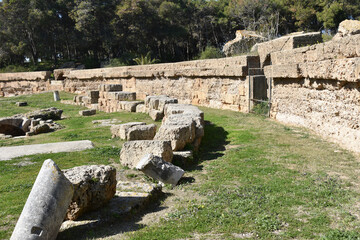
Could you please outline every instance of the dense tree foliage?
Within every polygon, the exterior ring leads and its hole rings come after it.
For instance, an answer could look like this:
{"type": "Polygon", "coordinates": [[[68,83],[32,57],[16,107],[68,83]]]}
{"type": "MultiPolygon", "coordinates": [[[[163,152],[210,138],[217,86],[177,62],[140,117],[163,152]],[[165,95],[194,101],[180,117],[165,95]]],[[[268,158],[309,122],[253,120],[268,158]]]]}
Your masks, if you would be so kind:
{"type": "Polygon", "coordinates": [[[233,38],[235,30],[240,29],[254,30],[268,38],[272,38],[295,31],[319,31],[324,30],[334,33],[339,23],[345,19],[360,19],[360,0],[196,0],[3,0],[0,4],[0,67],[13,64],[23,64],[25,59],[29,59],[33,64],[37,64],[38,59],[55,63],[72,60],[80,62],[91,62],[91,67],[99,66],[100,61],[115,59],[119,62],[127,64],[134,64],[133,60],[145,55],[162,62],[188,60],[195,58],[208,47],[221,48],[225,42],[233,38]]]}

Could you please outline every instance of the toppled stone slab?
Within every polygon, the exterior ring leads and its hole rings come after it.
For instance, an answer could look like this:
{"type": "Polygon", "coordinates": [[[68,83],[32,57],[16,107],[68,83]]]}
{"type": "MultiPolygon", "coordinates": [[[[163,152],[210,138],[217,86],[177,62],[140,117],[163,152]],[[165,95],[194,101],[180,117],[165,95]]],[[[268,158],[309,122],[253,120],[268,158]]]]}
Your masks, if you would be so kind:
{"type": "Polygon", "coordinates": [[[49,153],[68,152],[82,151],[88,149],[90,149],[94,147],[92,142],[88,140],[83,140],[81,141],[62,142],[54,143],[27,145],[20,146],[2,147],[0,149],[0,161],[9,160],[18,157],[29,155],[49,153]]]}
{"type": "Polygon", "coordinates": [[[127,139],[128,141],[141,140],[153,140],[156,133],[156,128],[158,127],[154,124],[150,124],[148,125],[140,125],[134,126],[128,129],[127,135],[127,139]]]}
{"type": "Polygon", "coordinates": [[[155,156],[152,154],[146,154],[140,161],[137,165],[136,168],[144,173],[148,176],[167,184],[171,184],[174,186],[177,184],[180,179],[184,174],[185,173],[183,169],[163,160],[161,157],[155,156]]]}
{"type": "Polygon", "coordinates": [[[122,91],[123,89],[123,88],[121,84],[101,84],[99,87],[99,91],[106,92],[113,92],[122,91]]]}
{"type": "Polygon", "coordinates": [[[56,164],[50,159],[44,161],[41,169],[37,177],[21,214],[13,232],[11,238],[12,240],[27,239],[55,239],[65,216],[67,207],[69,206],[73,193],[73,186],[63,174],[56,164]]]}
{"type": "Polygon", "coordinates": [[[146,123],[142,122],[128,122],[130,123],[126,123],[118,125],[111,126],[110,130],[112,134],[112,138],[118,137],[124,140],[126,140],[127,139],[128,131],[131,128],[135,126],[142,125],[146,125],[146,123]]]}
{"type": "Polygon", "coordinates": [[[97,114],[96,113],[96,109],[91,109],[89,110],[85,110],[79,111],[79,114],[82,116],[89,116],[97,114]]]}
{"type": "Polygon", "coordinates": [[[27,106],[28,105],[27,102],[16,102],[16,106],[20,107],[23,106],[27,106]]]}
{"type": "Polygon", "coordinates": [[[130,141],[124,143],[120,153],[120,160],[121,164],[130,168],[136,168],[138,163],[145,154],[152,154],[161,157],[164,161],[171,162],[173,156],[172,149],[170,141],[154,140],[142,140],[138,141],[130,141]]]}
{"type": "Polygon", "coordinates": [[[71,202],[66,214],[66,219],[71,220],[75,220],[84,213],[90,211],[97,209],[108,203],[109,200],[112,199],[115,194],[117,181],[116,180],[116,169],[110,166],[100,165],[92,165],[88,166],[84,166],[76,167],[63,171],[64,175],[70,180],[74,187],[74,194],[72,198],[71,202]]]}

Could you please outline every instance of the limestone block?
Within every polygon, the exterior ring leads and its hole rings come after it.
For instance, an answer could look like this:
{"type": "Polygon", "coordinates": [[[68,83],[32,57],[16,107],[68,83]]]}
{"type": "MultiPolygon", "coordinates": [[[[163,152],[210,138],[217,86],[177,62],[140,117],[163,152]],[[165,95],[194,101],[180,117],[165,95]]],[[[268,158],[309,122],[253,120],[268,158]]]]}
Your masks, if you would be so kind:
{"type": "Polygon", "coordinates": [[[164,160],[168,162],[172,161],[173,154],[170,141],[148,140],[141,140],[139,141],[130,141],[124,143],[120,153],[120,161],[122,165],[127,166],[131,168],[135,168],[143,156],[150,153],[156,156],[160,157],[164,160]]]}
{"type": "Polygon", "coordinates": [[[146,123],[142,122],[130,122],[126,123],[117,125],[113,125],[110,130],[111,130],[112,135],[113,139],[115,137],[119,137],[124,140],[126,140],[128,135],[129,129],[135,126],[146,125],[146,123]]]}
{"type": "Polygon", "coordinates": [[[79,114],[82,116],[89,116],[97,114],[96,113],[96,109],[88,109],[90,110],[85,110],[79,111],[79,114]]]}
{"type": "Polygon", "coordinates": [[[99,95],[99,91],[88,91],[87,94],[87,96],[90,100],[90,104],[94,104],[98,103],[99,95]]]}
{"type": "Polygon", "coordinates": [[[173,151],[177,151],[181,150],[185,147],[187,143],[191,143],[194,139],[195,135],[195,128],[193,122],[192,124],[182,125],[161,125],[158,132],[156,134],[154,138],[154,140],[170,140],[171,142],[172,149],[173,151]]]}
{"type": "Polygon", "coordinates": [[[356,20],[343,20],[339,25],[337,34],[335,35],[333,39],[336,40],[338,40],[342,38],[343,37],[359,34],[360,34],[360,21],[356,20]]]}
{"type": "Polygon", "coordinates": [[[27,239],[37,239],[42,240],[55,239],[62,223],[74,192],[72,184],[64,175],[55,163],[50,159],[44,161],[42,166],[20,216],[11,237],[12,240],[27,239]]]}
{"type": "Polygon", "coordinates": [[[152,109],[150,109],[149,114],[149,115],[154,121],[158,121],[162,119],[164,116],[163,112],[158,110],[152,109]]]}
{"type": "Polygon", "coordinates": [[[35,127],[31,128],[30,132],[34,133],[33,134],[33,135],[37,135],[38,134],[50,132],[51,129],[50,128],[48,124],[44,123],[42,124],[36,125],[35,127]]]}
{"type": "Polygon", "coordinates": [[[184,114],[182,113],[190,114],[194,114],[200,116],[200,117],[203,121],[204,117],[204,113],[197,107],[189,104],[167,104],[164,111],[165,117],[167,117],[173,114],[184,114]]]}
{"type": "Polygon", "coordinates": [[[139,113],[145,113],[145,104],[138,104],[136,107],[136,112],[139,113]]]}
{"type": "Polygon", "coordinates": [[[154,124],[150,124],[148,125],[137,125],[132,127],[128,129],[127,135],[127,139],[128,141],[141,140],[153,140],[156,133],[156,128],[158,127],[154,124]]]}
{"type": "Polygon", "coordinates": [[[154,110],[163,111],[166,104],[175,103],[179,102],[178,101],[177,99],[169,97],[165,95],[160,95],[158,96],[147,96],[145,100],[145,107],[150,110],[152,109],[154,110]]]}
{"type": "Polygon", "coordinates": [[[143,172],[147,175],[155,179],[167,184],[172,184],[173,186],[177,185],[178,182],[183,175],[184,175],[185,171],[179,167],[172,164],[163,160],[162,158],[158,156],[154,156],[153,154],[146,154],[140,161],[136,166],[136,170],[137,169],[143,172]]]}
{"type": "Polygon", "coordinates": [[[69,207],[66,214],[66,219],[72,220],[76,219],[84,213],[93,210],[97,209],[101,207],[107,203],[115,195],[117,182],[116,179],[116,170],[114,167],[102,165],[92,165],[88,166],[84,166],[76,167],[63,171],[65,176],[70,180],[74,187],[74,193],[69,207]]]}
{"type": "Polygon", "coordinates": [[[122,91],[123,89],[121,84],[101,84],[99,87],[99,91],[106,92],[115,92],[122,91]]]}
{"type": "Polygon", "coordinates": [[[123,111],[124,110],[130,112],[136,112],[136,109],[137,105],[144,103],[141,101],[121,101],[123,111]]]}
{"type": "Polygon", "coordinates": [[[118,92],[117,95],[117,100],[124,101],[135,101],[136,99],[136,93],[134,92],[118,92]]]}

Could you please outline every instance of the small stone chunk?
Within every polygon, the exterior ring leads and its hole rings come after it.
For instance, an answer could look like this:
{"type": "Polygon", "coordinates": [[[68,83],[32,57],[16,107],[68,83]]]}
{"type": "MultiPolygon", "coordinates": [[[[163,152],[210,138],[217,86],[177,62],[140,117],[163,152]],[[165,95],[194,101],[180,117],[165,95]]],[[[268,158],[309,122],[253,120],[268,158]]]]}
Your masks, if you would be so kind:
{"type": "Polygon", "coordinates": [[[115,195],[117,182],[116,177],[116,169],[110,166],[98,165],[92,165],[88,166],[84,166],[76,167],[63,171],[65,176],[70,180],[74,187],[74,192],[71,203],[67,211],[66,215],[66,219],[75,220],[84,213],[93,210],[97,209],[101,207],[107,203],[115,195]]]}
{"type": "Polygon", "coordinates": [[[16,106],[20,107],[23,106],[27,106],[27,102],[16,102],[16,106]]]}
{"type": "Polygon", "coordinates": [[[134,126],[128,129],[127,135],[127,139],[128,141],[141,140],[153,140],[154,137],[156,133],[156,128],[158,127],[154,124],[149,124],[151,125],[140,125],[134,126]]]}
{"type": "Polygon", "coordinates": [[[143,140],[138,141],[130,141],[124,143],[120,153],[120,161],[122,165],[127,166],[131,168],[135,168],[142,157],[146,154],[152,153],[153,155],[161,157],[164,160],[171,163],[173,155],[170,141],[143,140]]]}
{"type": "Polygon", "coordinates": [[[147,154],[142,158],[136,166],[136,168],[144,173],[148,176],[167,184],[171,184],[175,186],[183,175],[184,175],[185,171],[179,167],[174,165],[171,163],[164,161],[161,157],[155,156],[152,154],[147,154]]]}
{"type": "Polygon", "coordinates": [[[97,114],[96,113],[96,109],[91,109],[89,110],[85,110],[79,111],[79,114],[82,116],[89,116],[97,114]]]}

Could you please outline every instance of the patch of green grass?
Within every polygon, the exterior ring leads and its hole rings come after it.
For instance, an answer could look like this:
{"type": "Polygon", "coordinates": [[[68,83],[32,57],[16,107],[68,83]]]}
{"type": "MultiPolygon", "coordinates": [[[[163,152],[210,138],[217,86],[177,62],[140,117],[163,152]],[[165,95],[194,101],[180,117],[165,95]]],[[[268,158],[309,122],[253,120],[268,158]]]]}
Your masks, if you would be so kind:
{"type": "Polygon", "coordinates": [[[203,167],[204,171],[194,171],[194,174],[199,174],[195,183],[183,187],[197,192],[204,196],[205,200],[192,202],[172,213],[158,224],[129,234],[130,239],[173,239],[198,237],[208,239],[207,234],[220,234],[222,239],[235,239],[235,234],[251,234],[252,238],[257,239],[333,239],[340,235],[344,239],[356,239],[360,230],[360,222],[353,207],[357,202],[358,191],[351,183],[359,183],[355,169],[359,167],[359,163],[351,153],[334,154],[335,145],[325,142],[314,136],[306,138],[302,137],[312,135],[301,128],[290,128],[257,116],[224,111],[205,109],[205,119],[212,123],[205,126],[205,136],[199,152],[199,162],[203,167]],[[241,146],[233,149],[225,150],[227,144],[241,146]]]}
{"type": "MultiPolygon", "coordinates": [[[[338,152],[339,146],[322,140],[302,128],[288,127],[256,115],[202,108],[205,113],[205,135],[199,150],[189,164],[185,164],[188,178],[192,181],[181,182],[174,190],[181,191],[194,191],[202,197],[197,200],[188,201],[179,194],[179,207],[166,216],[158,223],[146,227],[140,224],[138,230],[126,235],[131,239],[178,239],[193,238],[208,239],[218,235],[222,239],[236,239],[238,235],[247,234],[254,239],[359,239],[360,223],[357,210],[360,179],[357,172],[360,167],[360,161],[351,153],[344,150],[338,152]]],[[[89,139],[95,143],[96,148],[82,152],[49,154],[29,156],[0,163],[0,239],[8,239],[43,161],[48,158],[52,158],[63,169],[86,164],[110,164],[117,161],[122,141],[112,138],[108,127],[94,127],[93,120],[116,118],[124,122],[133,121],[153,122],[145,114],[123,113],[102,113],[89,117],[79,117],[78,112],[81,107],[60,105],[67,118],[58,122],[66,127],[55,132],[22,139],[0,141],[3,146],[71,140],[89,139]],[[25,160],[35,164],[20,167],[16,164],[25,160]]],[[[48,106],[44,102],[52,97],[50,93],[28,97],[30,103],[34,97],[42,99],[36,106],[48,106]]],[[[12,103],[9,109],[0,108],[2,116],[14,112],[12,103]]],[[[0,99],[1,106],[14,98],[0,99]]],[[[95,231],[83,237],[93,238],[97,236],[95,231]]],[[[137,178],[136,174],[132,172],[125,175],[129,178],[137,178]]],[[[145,176],[149,182],[153,180],[145,176]]]]}

